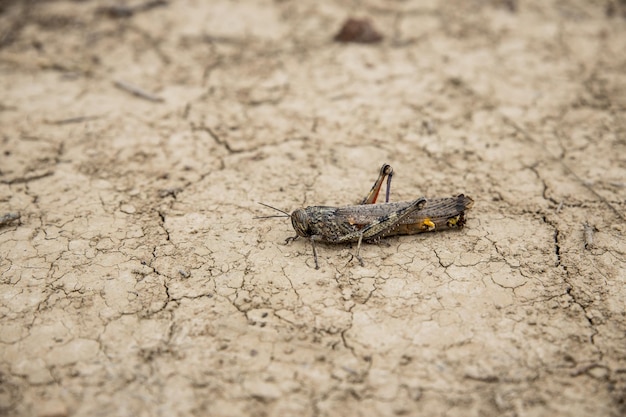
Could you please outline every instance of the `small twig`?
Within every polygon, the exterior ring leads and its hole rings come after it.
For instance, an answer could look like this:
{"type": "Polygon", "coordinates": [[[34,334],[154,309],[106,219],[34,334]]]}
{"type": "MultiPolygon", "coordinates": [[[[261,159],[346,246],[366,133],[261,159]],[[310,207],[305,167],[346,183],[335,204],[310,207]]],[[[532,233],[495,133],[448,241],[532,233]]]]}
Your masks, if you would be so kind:
{"type": "Polygon", "coordinates": [[[135,6],[117,5],[110,6],[100,7],[96,10],[96,13],[103,14],[108,16],[112,18],[127,18],[133,16],[136,12],[146,11],[156,7],[163,6],[167,6],[169,2],[162,0],[155,0],[153,1],[148,1],[144,3],[135,6]]]}
{"type": "Polygon", "coordinates": [[[77,117],[55,120],[46,120],[46,123],[50,124],[59,125],[78,123],[82,123],[83,122],[97,119],[101,117],[102,116],[77,116],[77,117]]]}
{"type": "Polygon", "coordinates": [[[557,205],[556,212],[557,214],[560,213],[563,207],[563,201],[561,201],[558,206],[557,205]]]}
{"type": "Polygon", "coordinates": [[[125,82],[120,80],[114,80],[114,85],[118,88],[125,91],[130,93],[140,98],[146,99],[146,100],[154,102],[162,102],[165,100],[160,97],[146,91],[134,85],[125,82]]]}
{"type": "Polygon", "coordinates": [[[0,217],[0,226],[8,225],[11,222],[20,219],[21,216],[20,213],[8,213],[0,217]]]}
{"type": "Polygon", "coordinates": [[[54,171],[50,170],[43,172],[34,174],[31,176],[19,177],[6,180],[0,180],[0,184],[8,184],[10,185],[26,183],[44,178],[49,176],[54,175],[54,171]]]}

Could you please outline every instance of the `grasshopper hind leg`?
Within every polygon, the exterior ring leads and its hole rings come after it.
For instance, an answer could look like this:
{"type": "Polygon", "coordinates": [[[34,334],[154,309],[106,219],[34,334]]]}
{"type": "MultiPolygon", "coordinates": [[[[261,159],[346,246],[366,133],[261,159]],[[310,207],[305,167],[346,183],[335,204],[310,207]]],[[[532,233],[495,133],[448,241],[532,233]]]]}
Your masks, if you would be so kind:
{"type": "Polygon", "coordinates": [[[393,174],[393,168],[389,165],[385,163],[381,168],[378,177],[367,196],[361,201],[361,205],[371,204],[375,204],[385,177],[387,177],[386,198],[385,202],[389,202],[391,181],[393,174]]]}
{"type": "Polygon", "coordinates": [[[333,240],[334,243],[338,243],[358,241],[356,256],[362,266],[365,264],[360,256],[360,248],[363,240],[370,241],[374,240],[384,235],[399,224],[408,216],[414,212],[423,208],[426,203],[426,199],[423,197],[415,200],[408,206],[402,209],[390,213],[380,217],[360,230],[347,234],[333,240]]]}

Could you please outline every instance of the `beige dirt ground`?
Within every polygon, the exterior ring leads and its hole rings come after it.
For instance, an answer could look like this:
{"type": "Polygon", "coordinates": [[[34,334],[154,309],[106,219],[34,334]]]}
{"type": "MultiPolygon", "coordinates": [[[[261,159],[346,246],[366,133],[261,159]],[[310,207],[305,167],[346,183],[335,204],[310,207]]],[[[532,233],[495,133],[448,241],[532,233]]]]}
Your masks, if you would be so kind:
{"type": "Polygon", "coordinates": [[[135,11],[130,17],[115,17],[101,8],[114,3],[87,1],[6,1],[0,4],[0,215],[19,212],[21,219],[0,225],[0,414],[10,416],[363,416],[367,415],[488,416],[617,416],[626,414],[626,224],[626,9],[620,1],[434,1],[214,1],[188,0],[135,11]],[[364,268],[353,259],[354,246],[318,245],[320,269],[315,271],[310,244],[302,239],[283,244],[294,233],[287,219],[253,219],[274,213],[256,203],[261,201],[289,211],[307,205],[346,205],[363,198],[384,161],[394,166],[393,201],[466,193],[476,200],[463,231],[393,238],[363,247],[364,268]],[[369,17],[385,39],[379,44],[338,44],[331,39],[348,16],[369,17]],[[143,96],[132,95],[128,87],[141,89],[143,96]]]}

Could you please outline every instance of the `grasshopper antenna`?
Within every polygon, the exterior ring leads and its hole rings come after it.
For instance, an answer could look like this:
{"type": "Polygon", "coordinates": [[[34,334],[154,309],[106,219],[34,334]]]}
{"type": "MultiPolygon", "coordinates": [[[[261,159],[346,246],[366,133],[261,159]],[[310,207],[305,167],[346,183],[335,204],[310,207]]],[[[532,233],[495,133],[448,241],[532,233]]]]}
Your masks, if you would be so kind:
{"type": "Polygon", "coordinates": [[[279,215],[263,216],[254,217],[254,219],[270,218],[285,217],[291,217],[291,215],[285,211],[282,210],[272,206],[260,202],[257,204],[259,204],[277,211],[283,213],[283,215],[279,215]]]}

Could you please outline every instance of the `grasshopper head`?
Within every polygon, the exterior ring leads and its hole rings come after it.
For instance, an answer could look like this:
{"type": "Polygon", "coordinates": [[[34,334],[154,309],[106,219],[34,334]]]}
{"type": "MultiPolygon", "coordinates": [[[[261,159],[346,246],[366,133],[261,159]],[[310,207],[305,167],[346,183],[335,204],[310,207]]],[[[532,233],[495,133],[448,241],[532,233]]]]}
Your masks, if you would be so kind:
{"type": "Polygon", "coordinates": [[[309,217],[305,210],[301,208],[294,211],[290,216],[292,225],[298,236],[305,237],[310,237],[312,234],[310,226],[309,217]]]}

